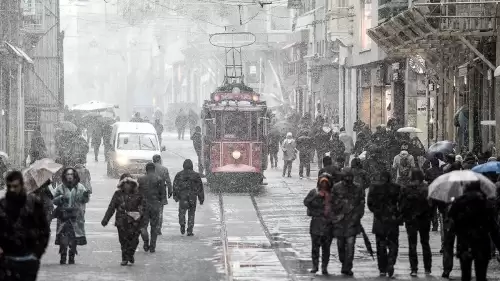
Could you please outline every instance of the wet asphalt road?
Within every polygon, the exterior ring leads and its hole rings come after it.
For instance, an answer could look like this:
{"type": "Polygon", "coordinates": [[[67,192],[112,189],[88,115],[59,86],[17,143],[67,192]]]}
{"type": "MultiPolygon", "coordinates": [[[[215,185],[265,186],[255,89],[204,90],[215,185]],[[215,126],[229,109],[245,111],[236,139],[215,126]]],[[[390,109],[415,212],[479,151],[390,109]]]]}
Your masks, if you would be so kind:
{"type": "MultiPolygon", "coordinates": [[[[180,236],[177,215],[177,204],[171,199],[164,210],[163,235],[159,237],[156,254],[144,253],[141,242],[136,254],[136,265],[120,267],[121,256],[116,229],[111,222],[105,229],[100,224],[118,180],[107,178],[103,154],[99,162],[93,162],[89,154],[88,167],[92,175],[93,191],[91,202],[87,205],[86,226],[88,245],[79,248],[75,265],[60,266],[57,248],[53,243],[53,237],[43,261],[38,280],[64,281],[97,280],[143,281],[177,280],[181,281],[244,280],[332,280],[341,279],[335,241],[332,247],[332,259],[329,269],[332,277],[312,276],[306,272],[310,267],[310,240],[308,229],[309,221],[302,200],[309,190],[316,185],[313,179],[299,179],[296,162],[292,178],[282,178],[280,170],[271,170],[266,173],[268,184],[252,197],[246,193],[223,194],[224,220],[225,231],[221,231],[221,212],[219,196],[206,189],[206,200],[204,206],[198,206],[194,237],[180,236]]],[[[181,168],[185,158],[196,159],[191,142],[179,140],[167,133],[163,139],[168,151],[163,153],[164,165],[169,168],[172,178],[181,168]]],[[[354,270],[356,280],[379,280],[376,263],[367,252],[362,239],[358,237],[354,270]]],[[[397,279],[410,279],[406,235],[403,227],[400,238],[400,255],[396,268],[397,279]]],[[[419,280],[440,279],[442,269],[439,251],[440,240],[438,232],[430,235],[434,254],[433,276],[419,275],[419,280]]],[[[497,262],[493,261],[489,276],[494,279],[500,278],[497,262]]],[[[371,214],[367,209],[363,222],[367,232],[371,231],[371,214]]],[[[458,261],[455,261],[456,269],[451,276],[459,277],[458,261]]],[[[313,169],[311,175],[317,175],[317,170],[313,169]]],[[[374,247],[374,236],[370,235],[374,247]]],[[[53,231],[55,227],[55,220],[52,224],[53,231]]]]}

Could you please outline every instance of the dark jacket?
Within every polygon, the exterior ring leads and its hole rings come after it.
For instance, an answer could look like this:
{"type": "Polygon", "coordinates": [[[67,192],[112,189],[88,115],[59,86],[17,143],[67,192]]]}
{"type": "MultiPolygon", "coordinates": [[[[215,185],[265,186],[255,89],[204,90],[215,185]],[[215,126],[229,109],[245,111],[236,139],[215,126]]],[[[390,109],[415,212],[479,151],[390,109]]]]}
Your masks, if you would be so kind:
{"type": "Polygon", "coordinates": [[[281,137],[278,130],[271,130],[271,131],[268,138],[269,153],[278,153],[279,151],[279,146],[281,141],[281,137]]]}
{"type": "Polygon", "coordinates": [[[39,188],[32,193],[32,194],[38,198],[43,205],[44,206],[44,210],[46,214],[49,225],[52,219],[52,215],[54,208],[53,201],[53,195],[50,189],[51,182],[49,180],[45,183],[39,188]]]}
{"type": "Polygon", "coordinates": [[[365,203],[365,193],[363,188],[353,183],[349,184],[343,181],[335,184],[332,189],[332,211],[333,233],[334,237],[349,237],[354,236],[360,233],[362,229],[361,224],[361,219],[364,215],[365,203]]]}
{"type": "Polygon", "coordinates": [[[331,218],[327,217],[324,212],[325,208],[325,198],[320,195],[318,190],[315,188],[310,191],[307,195],[304,200],[304,204],[307,208],[307,214],[311,217],[310,228],[310,234],[315,235],[322,235],[331,236],[332,234],[333,226],[331,222],[331,218]]]}
{"type": "Polygon", "coordinates": [[[14,207],[7,203],[6,198],[0,199],[0,247],[3,251],[2,257],[7,256],[21,257],[34,254],[39,260],[45,252],[50,236],[50,228],[44,208],[43,203],[38,200],[35,196],[30,195],[26,195],[24,203],[20,203],[20,207],[14,207]]]}
{"type": "Polygon", "coordinates": [[[144,197],[146,208],[158,208],[162,205],[167,202],[166,191],[166,187],[164,181],[158,176],[154,173],[150,174],[146,174],[138,179],[139,188],[140,194],[144,197]]]}
{"type": "Polygon", "coordinates": [[[38,160],[45,158],[47,153],[47,149],[42,135],[40,131],[35,131],[31,139],[31,145],[29,153],[30,153],[31,163],[29,164],[33,163],[38,160]]]}
{"type": "Polygon", "coordinates": [[[193,145],[195,150],[197,154],[197,155],[201,155],[202,145],[202,136],[200,132],[194,132],[190,137],[193,142],[193,145]]]}
{"type": "Polygon", "coordinates": [[[431,167],[425,170],[425,179],[428,184],[430,184],[436,179],[440,176],[444,174],[443,169],[437,165],[435,165],[431,164],[431,167]]]}
{"type": "Polygon", "coordinates": [[[344,157],[345,153],[345,146],[339,138],[338,134],[334,134],[330,143],[330,148],[329,148],[331,155],[332,159],[335,161],[337,157],[344,157]]]}
{"type": "Polygon", "coordinates": [[[182,166],[184,170],[180,172],[175,176],[173,186],[173,196],[175,201],[179,203],[179,208],[186,208],[195,207],[197,199],[202,205],[204,201],[204,189],[200,174],[193,170],[193,164],[191,160],[187,159],[182,166]]]}
{"type": "Polygon", "coordinates": [[[360,186],[364,189],[366,189],[370,187],[370,182],[371,184],[370,178],[368,174],[364,169],[360,168],[354,168],[353,166],[352,171],[354,175],[354,183],[360,186]]]}
{"type": "Polygon", "coordinates": [[[168,195],[170,198],[171,194],[172,196],[173,190],[172,184],[168,169],[164,166],[162,164],[156,163],[155,162],[155,167],[156,167],[155,171],[156,175],[162,179],[165,184],[168,191],[168,195]]]}
{"type": "Polygon", "coordinates": [[[136,231],[141,225],[141,220],[136,220],[127,214],[129,212],[138,212],[142,215],[144,213],[145,203],[143,197],[137,189],[136,189],[129,193],[125,192],[122,188],[117,189],[112,198],[104,217],[102,221],[102,225],[107,225],[109,221],[116,211],[115,222],[115,226],[119,228],[134,228],[136,231]]]}
{"type": "Polygon", "coordinates": [[[452,203],[448,213],[451,223],[451,228],[450,235],[457,235],[457,254],[459,257],[472,256],[474,259],[479,257],[488,259],[491,258],[491,247],[490,241],[494,242],[497,248],[500,248],[500,242],[499,229],[495,209],[492,202],[486,199],[481,192],[467,192],[452,203]]]}
{"type": "Polygon", "coordinates": [[[413,181],[406,186],[401,190],[400,203],[399,201],[400,206],[401,214],[403,220],[407,226],[416,224],[420,222],[426,222],[431,220],[432,216],[432,210],[430,202],[428,199],[428,186],[426,183],[422,183],[413,181]]]}
{"type": "Polygon", "coordinates": [[[296,140],[297,146],[297,150],[299,150],[299,155],[308,156],[310,156],[313,150],[313,141],[311,137],[307,136],[301,136],[296,140]]]}
{"type": "Polygon", "coordinates": [[[391,231],[397,230],[400,223],[400,211],[399,200],[401,192],[400,186],[391,182],[383,184],[384,183],[379,183],[371,186],[369,190],[367,206],[374,216],[373,223],[373,228],[372,230],[374,234],[384,235],[391,231]]]}
{"type": "Polygon", "coordinates": [[[327,152],[329,149],[329,145],[332,134],[332,131],[328,132],[323,131],[325,130],[319,129],[321,130],[318,130],[314,137],[314,143],[316,150],[323,152],[327,152]]]}
{"type": "Polygon", "coordinates": [[[318,173],[318,178],[321,174],[325,173],[329,174],[332,176],[334,183],[340,182],[341,181],[340,168],[337,166],[333,164],[328,166],[327,166],[320,169],[318,173]]]}

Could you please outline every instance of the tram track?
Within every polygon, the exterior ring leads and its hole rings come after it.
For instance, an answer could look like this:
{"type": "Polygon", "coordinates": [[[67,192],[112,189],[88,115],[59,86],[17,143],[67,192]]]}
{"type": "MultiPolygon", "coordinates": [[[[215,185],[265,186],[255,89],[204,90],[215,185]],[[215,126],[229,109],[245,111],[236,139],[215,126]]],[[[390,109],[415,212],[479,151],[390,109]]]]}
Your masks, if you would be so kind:
{"type": "MultiPolygon", "coordinates": [[[[215,191],[217,195],[217,200],[219,215],[220,236],[221,240],[225,279],[227,281],[231,281],[235,280],[233,273],[233,264],[231,258],[231,249],[230,249],[227,224],[225,202],[224,198],[227,196],[231,196],[231,194],[226,194],[217,188],[210,188],[211,191],[215,191]]],[[[285,272],[289,281],[299,281],[292,268],[288,264],[285,257],[281,252],[279,247],[277,246],[260,210],[255,194],[251,192],[235,193],[236,196],[249,198],[256,216],[264,234],[270,246],[278,260],[282,268],[285,272]]],[[[183,159],[189,159],[178,152],[166,149],[168,152],[183,159]]]]}

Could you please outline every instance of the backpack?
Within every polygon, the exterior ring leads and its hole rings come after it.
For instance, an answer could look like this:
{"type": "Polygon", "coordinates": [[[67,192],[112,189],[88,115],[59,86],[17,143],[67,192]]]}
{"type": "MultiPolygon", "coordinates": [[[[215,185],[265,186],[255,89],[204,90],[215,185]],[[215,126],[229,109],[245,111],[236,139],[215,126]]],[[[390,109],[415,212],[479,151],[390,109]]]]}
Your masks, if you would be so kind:
{"type": "Polygon", "coordinates": [[[410,176],[411,164],[410,166],[409,156],[406,156],[401,158],[399,168],[399,177],[401,178],[408,179],[410,176]]]}

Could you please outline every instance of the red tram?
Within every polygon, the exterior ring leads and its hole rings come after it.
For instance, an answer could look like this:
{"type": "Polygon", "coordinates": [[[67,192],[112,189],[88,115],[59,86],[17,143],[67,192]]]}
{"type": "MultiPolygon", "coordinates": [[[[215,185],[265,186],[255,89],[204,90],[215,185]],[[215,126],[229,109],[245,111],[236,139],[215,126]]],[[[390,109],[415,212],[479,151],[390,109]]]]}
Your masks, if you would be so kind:
{"type": "Polygon", "coordinates": [[[241,83],[224,85],[211,94],[211,99],[204,102],[202,113],[203,124],[202,128],[203,138],[203,162],[206,168],[207,179],[210,185],[228,185],[232,187],[243,185],[254,186],[262,184],[264,171],[267,167],[267,155],[268,115],[266,102],[260,100],[260,95],[241,83]]]}

